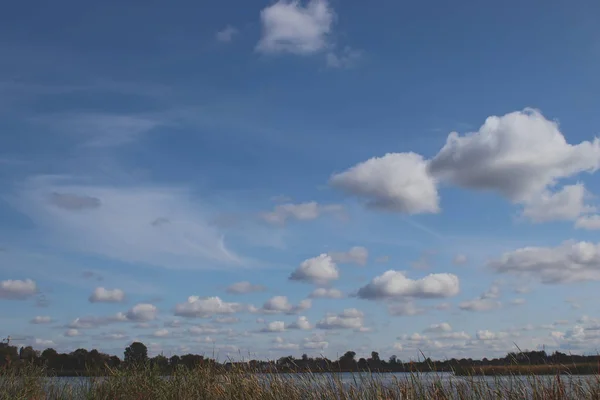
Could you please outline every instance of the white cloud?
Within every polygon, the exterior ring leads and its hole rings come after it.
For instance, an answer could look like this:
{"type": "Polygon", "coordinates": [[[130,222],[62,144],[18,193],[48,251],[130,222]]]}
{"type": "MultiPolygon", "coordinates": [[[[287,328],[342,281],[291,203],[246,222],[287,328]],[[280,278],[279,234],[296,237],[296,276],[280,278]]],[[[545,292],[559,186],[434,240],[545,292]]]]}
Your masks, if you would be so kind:
{"type": "Polygon", "coordinates": [[[339,278],[339,272],[335,263],[329,255],[325,254],[322,254],[316,257],[308,259],[302,262],[300,266],[290,275],[289,279],[294,280],[310,282],[315,284],[322,285],[329,283],[329,281],[336,280],[339,278]]]}
{"type": "Polygon", "coordinates": [[[390,298],[412,297],[427,298],[450,297],[458,294],[460,289],[459,280],[456,275],[446,273],[440,274],[431,274],[423,278],[415,280],[406,277],[404,272],[392,270],[388,270],[383,274],[374,278],[370,283],[359,289],[358,296],[367,299],[390,298]]]}
{"type": "Polygon", "coordinates": [[[169,331],[166,329],[160,329],[156,331],[155,331],[152,336],[160,338],[169,336],[169,331]]]}
{"type": "Polygon", "coordinates": [[[269,323],[268,323],[266,327],[261,330],[263,332],[281,332],[285,331],[285,323],[282,321],[274,321],[269,323]]]}
{"type": "Polygon", "coordinates": [[[143,116],[94,113],[63,113],[59,114],[53,114],[35,118],[34,121],[44,125],[47,129],[49,127],[62,134],[67,134],[78,140],[86,147],[104,148],[124,145],[136,140],[146,133],[162,125],[163,121],[157,120],[143,116]]]}
{"type": "Polygon", "coordinates": [[[276,337],[273,341],[274,345],[273,345],[272,349],[279,350],[295,350],[299,349],[300,346],[298,344],[286,342],[283,338],[280,337],[276,337]]]}
{"type": "Polygon", "coordinates": [[[230,316],[224,316],[222,317],[218,317],[214,319],[214,322],[222,324],[232,324],[236,323],[240,321],[239,318],[234,317],[230,316]]]}
{"type": "Polygon", "coordinates": [[[311,298],[323,298],[338,299],[343,297],[343,293],[339,290],[334,288],[315,288],[310,295],[311,298]]]}
{"type": "Polygon", "coordinates": [[[512,302],[509,302],[513,305],[522,305],[526,303],[526,299],[520,298],[516,298],[510,301],[512,302]]]}
{"type": "Polygon", "coordinates": [[[321,205],[313,201],[297,204],[289,203],[276,205],[273,211],[262,213],[261,216],[263,220],[271,224],[278,225],[284,225],[288,219],[294,219],[300,221],[314,220],[323,214],[338,214],[343,211],[343,207],[337,204],[321,205]]]}
{"type": "Polygon", "coordinates": [[[453,261],[452,261],[454,265],[463,265],[467,263],[468,261],[467,257],[463,254],[458,254],[454,256],[453,261]]]}
{"type": "Polygon", "coordinates": [[[556,247],[526,247],[503,254],[500,258],[489,263],[490,267],[500,273],[510,273],[538,278],[543,283],[550,284],[580,282],[592,280],[596,281],[600,280],[600,245],[588,242],[579,242],[567,241],[556,247]]]}
{"type": "Polygon", "coordinates": [[[389,153],[384,156],[372,158],[338,174],[334,174],[329,181],[332,186],[355,196],[366,199],[368,207],[411,214],[426,213],[437,213],[439,209],[439,199],[435,181],[427,172],[428,163],[420,155],[413,153],[389,153]]]}
{"type": "Polygon", "coordinates": [[[94,291],[90,296],[89,301],[93,303],[100,302],[114,303],[115,302],[123,302],[125,298],[125,294],[123,290],[119,289],[106,289],[103,287],[97,287],[94,291]]]}
{"type": "Polygon", "coordinates": [[[323,350],[327,348],[329,344],[324,335],[318,334],[314,334],[308,338],[304,338],[302,346],[305,349],[316,349],[323,350]]]}
{"type": "Polygon", "coordinates": [[[56,346],[55,342],[51,340],[48,340],[36,338],[33,343],[37,346],[44,346],[48,347],[52,346],[56,346]]]}
{"type": "Polygon", "coordinates": [[[189,318],[194,317],[206,318],[218,314],[229,314],[238,312],[242,310],[243,306],[238,303],[231,303],[225,302],[218,297],[213,297],[201,298],[198,296],[189,296],[186,302],[177,304],[175,308],[175,315],[189,318]]]}
{"type": "Polygon", "coordinates": [[[368,258],[368,251],[365,247],[359,246],[354,246],[346,252],[330,252],[329,254],[334,262],[342,264],[348,263],[352,263],[363,266],[366,265],[368,258]]]}
{"type": "Polygon", "coordinates": [[[227,292],[234,294],[245,294],[255,292],[260,292],[266,289],[263,285],[256,285],[246,281],[241,281],[243,282],[238,282],[231,285],[227,288],[227,292]]]}
{"type": "Polygon", "coordinates": [[[600,138],[574,145],[568,144],[555,122],[547,120],[538,110],[527,109],[502,116],[489,116],[478,131],[461,136],[456,132],[450,133],[444,146],[432,160],[426,160],[416,153],[389,153],[382,157],[370,159],[330,178],[330,185],[365,199],[368,207],[411,214],[439,212],[437,184],[445,182],[470,189],[495,191],[512,201],[525,206],[525,215],[539,221],[554,219],[574,219],[581,213],[589,212],[592,208],[583,205],[583,185],[573,185],[558,189],[554,188],[560,179],[572,177],[583,172],[595,172],[600,166],[600,138]]]}
{"type": "Polygon", "coordinates": [[[8,280],[0,281],[0,299],[6,299],[23,300],[29,298],[37,293],[37,285],[33,280],[29,279],[23,280],[8,280]]]}
{"type": "Polygon", "coordinates": [[[354,49],[346,45],[341,51],[337,52],[331,51],[326,56],[326,65],[331,68],[350,68],[356,65],[362,56],[362,51],[354,49]]]}
{"type": "Polygon", "coordinates": [[[143,322],[150,321],[155,319],[158,312],[158,309],[154,305],[146,303],[139,303],[134,306],[125,314],[128,320],[132,321],[143,322]]]}
{"type": "Polygon", "coordinates": [[[501,307],[501,302],[487,298],[478,298],[471,300],[462,302],[459,304],[459,308],[466,311],[475,311],[477,312],[490,311],[501,307]]]}
{"type": "Polygon", "coordinates": [[[525,217],[535,222],[544,222],[558,220],[574,220],[582,214],[595,211],[594,207],[585,205],[585,199],[587,193],[583,184],[576,184],[562,187],[558,192],[553,193],[547,192],[543,192],[536,196],[526,204],[522,214],[525,217]]]}
{"type": "Polygon", "coordinates": [[[76,329],[68,329],[64,334],[64,336],[71,337],[79,336],[80,334],[80,332],[76,329]]]}
{"type": "Polygon", "coordinates": [[[439,324],[433,324],[424,330],[426,332],[433,332],[437,333],[446,332],[451,332],[452,328],[450,324],[446,323],[441,323],[439,324]]]}
{"type": "Polygon", "coordinates": [[[363,327],[364,323],[364,314],[360,311],[354,308],[350,308],[345,310],[341,313],[337,315],[332,314],[328,314],[325,318],[317,322],[316,327],[320,329],[353,329],[358,330],[363,327]]]}
{"type": "Polygon", "coordinates": [[[487,341],[503,339],[509,336],[508,335],[508,334],[504,332],[494,332],[487,330],[479,330],[476,334],[477,339],[483,341],[487,341]]]}
{"type": "Polygon", "coordinates": [[[328,36],[331,32],[335,16],[333,11],[326,0],[311,0],[304,6],[298,1],[279,0],[261,11],[262,36],[256,47],[257,51],[265,53],[282,53],[286,52],[303,55],[319,52],[328,47],[328,36]]]}
{"type": "Polygon", "coordinates": [[[214,326],[203,324],[205,325],[193,326],[189,328],[188,327],[188,332],[193,335],[194,335],[217,334],[222,332],[222,330],[214,326]]]}
{"type": "Polygon", "coordinates": [[[52,321],[51,317],[47,316],[35,316],[30,322],[33,324],[46,324],[52,322],[52,321]]]}
{"type": "Polygon", "coordinates": [[[104,317],[80,317],[76,318],[68,324],[68,328],[81,329],[90,329],[109,324],[119,322],[124,322],[129,320],[126,314],[120,312],[112,316],[104,317]]]}
{"type": "Polygon", "coordinates": [[[200,268],[204,265],[224,264],[239,265],[243,261],[226,248],[222,234],[210,222],[209,212],[201,207],[199,202],[187,189],[154,186],[97,186],[78,183],[71,177],[40,176],[26,181],[16,198],[14,206],[31,218],[38,229],[31,234],[38,240],[53,247],[96,254],[121,261],[146,264],[170,268],[200,268]],[[54,194],[99,199],[98,207],[81,209],[81,201],[69,200],[70,208],[66,208],[64,200],[57,206],[54,194]],[[74,205],[80,208],[73,210],[74,205]]]}
{"type": "Polygon", "coordinates": [[[412,316],[421,314],[425,313],[425,309],[417,307],[413,302],[402,302],[400,303],[392,303],[388,305],[388,313],[393,316],[412,316]]]}
{"type": "Polygon", "coordinates": [[[580,217],[576,220],[575,227],[580,229],[595,230],[600,230],[600,215],[590,215],[588,216],[584,216],[580,217]]]}
{"type": "Polygon", "coordinates": [[[229,25],[222,30],[216,33],[216,37],[217,41],[225,43],[231,42],[234,36],[238,33],[237,29],[229,25]]]}
{"type": "Polygon", "coordinates": [[[500,117],[494,116],[488,117],[478,131],[461,137],[456,131],[449,135],[445,145],[429,164],[429,172],[437,178],[466,188],[497,191],[514,202],[529,202],[562,178],[570,177],[584,171],[593,172],[600,166],[600,140],[596,139],[592,142],[585,141],[575,145],[568,145],[556,122],[549,121],[537,110],[527,109],[523,111],[510,113],[500,117]]]}
{"type": "Polygon", "coordinates": [[[452,332],[442,333],[442,334],[438,336],[443,339],[452,340],[467,340],[471,339],[471,336],[463,331],[459,332],[452,332]]]}
{"type": "Polygon", "coordinates": [[[291,329],[310,330],[312,327],[310,323],[307,318],[307,317],[303,316],[299,316],[296,322],[293,323],[289,325],[290,330],[291,329]]]}
{"type": "Polygon", "coordinates": [[[265,302],[262,308],[252,310],[255,312],[262,312],[268,314],[284,313],[289,314],[296,314],[300,312],[304,311],[308,309],[313,305],[310,299],[306,299],[302,300],[299,304],[295,306],[291,304],[286,296],[274,296],[265,302]]]}

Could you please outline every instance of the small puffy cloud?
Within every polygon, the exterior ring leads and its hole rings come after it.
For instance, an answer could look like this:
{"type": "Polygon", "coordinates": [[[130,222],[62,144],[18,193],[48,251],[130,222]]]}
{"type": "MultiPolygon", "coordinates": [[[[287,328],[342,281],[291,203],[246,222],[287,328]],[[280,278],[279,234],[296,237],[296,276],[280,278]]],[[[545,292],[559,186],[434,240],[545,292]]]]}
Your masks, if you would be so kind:
{"type": "Polygon", "coordinates": [[[34,345],[42,347],[51,347],[56,346],[55,341],[37,338],[34,341],[34,345]]]}
{"type": "Polygon", "coordinates": [[[218,314],[229,314],[238,312],[242,310],[243,306],[238,303],[231,303],[225,302],[218,297],[213,297],[201,298],[197,296],[189,296],[186,302],[177,304],[175,308],[175,315],[190,318],[195,317],[206,318],[218,314]]]}
{"type": "Polygon", "coordinates": [[[426,310],[422,308],[417,307],[413,302],[400,302],[398,303],[392,303],[388,305],[388,313],[393,316],[411,316],[423,314],[426,310]]]}
{"type": "Polygon", "coordinates": [[[480,190],[494,190],[514,202],[525,203],[533,200],[560,179],[570,177],[585,171],[594,172],[600,167],[600,139],[596,138],[592,142],[586,141],[573,145],[567,143],[556,122],[548,120],[537,110],[527,109],[502,116],[489,116],[477,132],[461,136],[457,132],[450,133],[444,146],[428,165],[429,173],[439,179],[462,187],[480,190]]]}
{"type": "Polygon", "coordinates": [[[362,51],[354,49],[346,45],[341,51],[337,52],[331,51],[326,56],[326,65],[331,68],[350,68],[356,65],[362,56],[362,51]]]}
{"type": "Polygon", "coordinates": [[[360,311],[354,308],[350,308],[345,310],[341,313],[337,315],[332,314],[328,314],[325,318],[317,322],[316,327],[320,329],[351,329],[358,330],[363,327],[364,323],[364,314],[360,311]]]}
{"type": "Polygon", "coordinates": [[[125,298],[125,294],[123,290],[119,289],[106,289],[103,287],[97,287],[91,295],[90,294],[89,301],[95,303],[99,302],[114,303],[123,302],[125,298]]]}
{"type": "Polygon", "coordinates": [[[37,292],[37,285],[33,280],[29,279],[23,280],[8,280],[0,281],[0,299],[24,300],[36,294],[37,292]]]}
{"type": "Polygon", "coordinates": [[[333,252],[329,253],[333,261],[340,264],[353,263],[362,266],[366,265],[368,258],[368,251],[365,247],[359,246],[354,246],[346,252],[333,252]]]}
{"type": "Polygon", "coordinates": [[[458,265],[457,266],[466,264],[468,261],[466,255],[462,254],[459,254],[455,255],[452,261],[454,265],[458,265]]]}
{"type": "Polygon", "coordinates": [[[189,334],[196,335],[217,334],[222,332],[221,329],[211,325],[201,325],[197,326],[193,326],[191,327],[187,330],[189,334]]]}
{"type": "Polygon", "coordinates": [[[424,330],[426,332],[432,332],[436,333],[447,332],[451,332],[452,328],[450,324],[446,323],[441,323],[439,324],[433,324],[424,330]]]}
{"type": "Polygon", "coordinates": [[[479,330],[476,334],[477,339],[483,341],[490,341],[495,340],[504,339],[508,337],[508,334],[504,332],[494,332],[487,330],[479,330]]]}
{"type": "Polygon", "coordinates": [[[321,285],[326,284],[333,280],[337,280],[339,277],[339,272],[337,266],[331,257],[326,254],[321,254],[319,256],[305,260],[301,264],[290,276],[289,279],[292,280],[303,281],[321,285]]]}
{"type": "Polygon", "coordinates": [[[243,282],[238,282],[231,285],[227,288],[227,293],[238,294],[245,294],[255,292],[261,292],[267,289],[262,285],[252,284],[246,281],[241,281],[243,282]]]}
{"type": "Polygon", "coordinates": [[[478,312],[489,311],[500,308],[502,304],[498,301],[491,299],[487,298],[479,298],[459,303],[459,308],[466,311],[474,311],[478,312]]]}
{"type": "Polygon", "coordinates": [[[392,211],[410,214],[427,213],[439,213],[439,198],[435,181],[429,174],[427,170],[428,163],[420,155],[413,153],[389,153],[384,156],[372,158],[338,174],[334,174],[330,179],[330,185],[347,193],[366,200],[366,205],[370,208],[392,211]]]}
{"type": "Polygon", "coordinates": [[[343,297],[343,293],[339,290],[334,288],[315,288],[310,295],[311,298],[323,298],[338,299],[343,297]]]}
{"type": "Polygon", "coordinates": [[[594,230],[600,230],[600,215],[596,214],[596,215],[583,216],[578,218],[575,223],[575,227],[579,229],[594,230]]]}
{"type": "Polygon", "coordinates": [[[169,336],[169,331],[166,329],[160,329],[156,331],[151,335],[158,338],[166,337],[169,336]]]}
{"type": "Polygon", "coordinates": [[[269,323],[268,323],[266,327],[261,330],[261,332],[282,332],[286,330],[285,323],[282,321],[274,321],[269,323]]]}
{"type": "Polygon", "coordinates": [[[303,316],[299,316],[296,322],[293,323],[289,325],[290,330],[291,329],[310,330],[312,327],[310,323],[307,318],[307,317],[303,316]]]}
{"type": "Polygon", "coordinates": [[[505,253],[498,259],[490,262],[489,266],[498,273],[507,273],[536,278],[546,284],[557,284],[600,280],[600,244],[585,242],[567,241],[556,247],[527,247],[505,253]]]}
{"type": "Polygon", "coordinates": [[[79,330],[74,328],[72,329],[68,329],[64,334],[64,336],[71,337],[79,336],[80,334],[79,330]]]}
{"type": "Polygon", "coordinates": [[[335,204],[323,205],[313,201],[297,204],[289,203],[276,205],[273,211],[261,214],[262,219],[267,222],[274,225],[284,225],[288,219],[294,219],[300,221],[314,220],[323,214],[330,214],[341,213],[344,208],[340,205],[335,204]]]}
{"type": "Polygon", "coordinates": [[[303,349],[307,349],[312,350],[314,349],[323,350],[327,348],[329,344],[324,335],[318,334],[314,334],[308,338],[304,338],[302,346],[303,349]]]}
{"type": "Polygon", "coordinates": [[[30,322],[33,324],[46,324],[52,322],[52,321],[51,317],[47,316],[35,316],[30,322]]]}
{"type": "Polygon", "coordinates": [[[262,36],[256,47],[257,51],[264,53],[290,53],[304,55],[315,53],[324,50],[328,45],[328,37],[331,32],[334,19],[334,13],[326,0],[310,0],[304,5],[299,1],[280,0],[261,11],[262,36]]]}
{"type": "Polygon", "coordinates": [[[217,32],[216,35],[216,40],[220,42],[226,43],[231,42],[233,38],[238,32],[238,30],[232,26],[228,25],[222,30],[217,32]]]}
{"type": "Polygon", "coordinates": [[[134,306],[125,314],[128,320],[132,321],[143,322],[150,321],[155,319],[158,312],[157,307],[151,304],[145,303],[139,303],[134,306]]]}
{"type": "Polygon", "coordinates": [[[49,200],[50,204],[62,209],[66,210],[75,211],[79,211],[93,209],[100,207],[101,203],[100,199],[90,196],[73,194],[69,193],[59,193],[55,192],[50,195],[49,200]]]}
{"type": "Polygon", "coordinates": [[[276,337],[273,341],[274,345],[273,343],[272,349],[277,350],[298,350],[300,346],[298,344],[286,342],[283,338],[279,337],[276,337]]]}
{"type": "Polygon", "coordinates": [[[69,328],[78,329],[90,329],[105,325],[112,324],[110,323],[124,322],[129,320],[126,314],[120,312],[112,316],[104,317],[80,317],[76,318],[66,326],[69,328]]]}
{"type": "Polygon", "coordinates": [[[221,316],[223,317],[218,317],[214,319],[214,322],[222,324],[232,324],[236,323],[240,321],[240,319],[235,317],[229,316],[221,316]]]}
{"type": "Polygon", "coordinates": [[[401,351],[403,351],[403,345],[400,343],[397,342],[392,346],[394,350],[401,351]]]}
{"type": "Polygon", "coordinates": [[[471,339],[471,336],[463,331],[459,332],[446,332],[439,335],[439,338],[449,340],[467,340],[471,339]]]}
{"type": "Polygon", "coordinates": [[[515,305],[522,305],[526,303],[526,300],[522,298],[516,298],[512,300],[511,300],[510,304],[515,305]]]}
{"type": "Polygon", "coordinates": [[[283,313],[290,314],[295,314],[303,311],[309,309],[312,305],[311,299],[306,299],[302,300],[299,304],[295,306],[291,304],[286,296],[275,296],[270,299],[266,301],[261,309],[256,309],[255,312],[261,312],[269,314],[283,313]]]}
{"type": "Polygon", "coordinates": [[[428,340],[428,336],[422,335],[418,333],[414,333],[410,335],[406,334],[397,339],[400,339],[413,342],[424,342],[428,340]]]}
{"type": "Polygon", "coordinates": [[[459,280],[457,276],[453,274],[444,273],[440,274],[431,274],[423,278],[415,280],[406,277],[404,272],[392,270],[388,270],[383,274],[374,278],[370,283],[358,290],[358,297],[368,299],[400,298],[404,297],[431,298],[450,297],[459,293],[460,289],[459,280]]]}
{"type": "Polygon", "coordinates": [[[557,220],[575,220],[581,215],[595,211],[595,208],[585,204],[585,200],[587,193],[583,184],[566,185],[557,192],[553,193],[545,191],[535,197],[531,200],[527,202],[522,213],[523,216],[535,222],[545,222],[557,220]]]}

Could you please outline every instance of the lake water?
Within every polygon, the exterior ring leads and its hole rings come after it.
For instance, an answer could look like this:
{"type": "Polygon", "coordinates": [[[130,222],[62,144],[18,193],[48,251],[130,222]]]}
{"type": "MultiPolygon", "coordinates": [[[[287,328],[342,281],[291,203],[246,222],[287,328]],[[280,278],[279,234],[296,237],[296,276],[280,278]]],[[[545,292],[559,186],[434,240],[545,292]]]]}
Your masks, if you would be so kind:
{"type": "MultiPolygon", "coordinates": [[[[416,374],[404,373],[330,373],[316,374],[298,373],[296,374],[280,374],[276,375],[260,374],[256,375],[268,383],[272,377],[288,379],[294,384],[307,385],[307,388],[320,384],[327,384],[334,381],[348,387],[353,386],[359,388],[374,380],[384,386],[390,387],[402,383],[418,382],[425,387],[435,382],[447,387],[455,387],[462,384],[474,387],[478,385],[481,389],[501,387],[505,388],[528,387],[535,381],[550,384],[556,380],[556,376],[538,376],[534,377],[528,376],[482,376],[468,377],[456,376],[451,373],[420,373],[416,374]]],[[[86,387],[91,383],[91,379],[86,377],[54,377],[48,378],[48,385],[62,386],[67,385],[76,388],[86,387]]],[[[570,386],[592,383],[599,386],[597,375],[561,375],[560,379],[568,391],[570,386]]],[[[169,379],[168,375],[165,379],[169,379]]]]}

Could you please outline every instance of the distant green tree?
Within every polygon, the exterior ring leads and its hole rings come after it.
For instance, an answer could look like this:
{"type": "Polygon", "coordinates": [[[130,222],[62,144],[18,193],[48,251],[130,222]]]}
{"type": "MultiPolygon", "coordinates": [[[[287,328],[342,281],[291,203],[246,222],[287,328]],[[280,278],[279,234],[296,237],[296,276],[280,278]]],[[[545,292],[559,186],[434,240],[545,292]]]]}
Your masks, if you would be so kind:
{"type": "Polygon", "coordinates": [[[150,360],[152,364],[152,365],[156,366],[160,369],[163,370],[167,368],[169,364],[169,360],[163,355],[161,354],[154,357],[150,360]]]}
{"type": "Polygon", "coordinates": [[[356,354],[356,352],[352,351],[347,351],[341,358],[340,356],[340,361],[354,361],[356,354]]]}
{"type": "Polygon", "coordinates": [[[390,355],[389,362],[391,364],[396,364],[397,360],[397,356],[396,355],[392,355],[391,357],[390,355]]]}
{"type": "Polygon", "coordinates": [[[148,361],[148,352],[147,348],[143,343],[139,342],[134,342],[125,349],[124,356],[124,361],[129,365],[142,364],[148,361]]]}
{"type": "Polygon", "coordinates": [[[11,364],[18,361],[19,357],[19,354],[16,346],[11,346],[0,343],[0,366],[10,365],[11,364]]]}
{"type": "Polygon", "coordinates": [[[28,346],[26,347],[21,347],[19,351],[19,358],[24,361],[29,362],[35,362],[38,357],[38,353],[31,347],[33,346],[28,346]]]}
{"type": "Polygon", "coordinates": [[[373,351],[371,354],[371,359],[376,362],[379,362],[380,361],[380,357],[378,352],[373,351]]]}

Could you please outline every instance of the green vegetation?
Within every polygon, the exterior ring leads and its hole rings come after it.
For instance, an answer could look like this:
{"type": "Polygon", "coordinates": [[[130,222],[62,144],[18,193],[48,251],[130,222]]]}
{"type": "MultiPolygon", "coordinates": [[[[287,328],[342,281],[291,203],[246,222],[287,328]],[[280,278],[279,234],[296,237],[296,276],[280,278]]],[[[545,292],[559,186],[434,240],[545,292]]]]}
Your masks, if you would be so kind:
{"type": "Polygon", "coordinates": [[[218,365],[207,365],[189,369],[182,365],[176,368],[170,376],[165,377],[158,366],[152,366],[148,363],[121,369],[107,369],[105,377],[74,378],[60,379],[48,377],[48,370],[29,363],[17,368],[5,368],[0,373],[0,400],[37,399],[59,400],[76,399],[104,399],[109,400],[152,399],[194,400],[241,399],[306,400],[403,399],[465,400],[470,399],[510,399],[579,400],[600,398],[600,376],[576,377],[555,376],[497,377],[492,378],[472,377],[458,377],[448,373],[406,374],[401,377],[374,373],[352,373],[350,378],[346,375],[334,373],[320,374],[306,373],[298,374],[260,373],[236,368],[226,369],[218,365]]]}
{"type": "Polygon", "coordinates": [[[161,354],[149,359],[146,346],[138,341],[125,348],[123,361],[118,357],[102,353],[95,349],[89,351],[81,348],[69,353],[60,353],[50,348],[40,352],[29,346],[19,348],[0,343],[0,368],[19,368],[25,364],[41,367],[48,373],[55,376],[102,376],[112,371],[145,365],[155,367],[164,375],[169,375],[180,366],[189,369],[200,367],[220,368],[227,370],[235,368],[249,371],[274,373],[279,372],[366,372],[447,372],[462,376],[479,375],[545,375],[568,374],[579,375],[600,373],[600,357],[596,355],[584,356],[555,352],[549,355],[544,351],[521,351],[517,353],[510,353],[501,358],[476,360],[466,359],[432,360],[423,356],[421,360],[404,362],[393,355],[386,360],[381,358],[378,352],[372,352],[370,357],[357,359],[355,351],[348,351],[335,360],[320,357],[312,358],[305,354],[298,358],[291,356],[283,357],[275,361],[250,360],[245,362],[231,362],[219,363],[215,360],[196,354],[174,355],[168,358],[161,354]]]}

